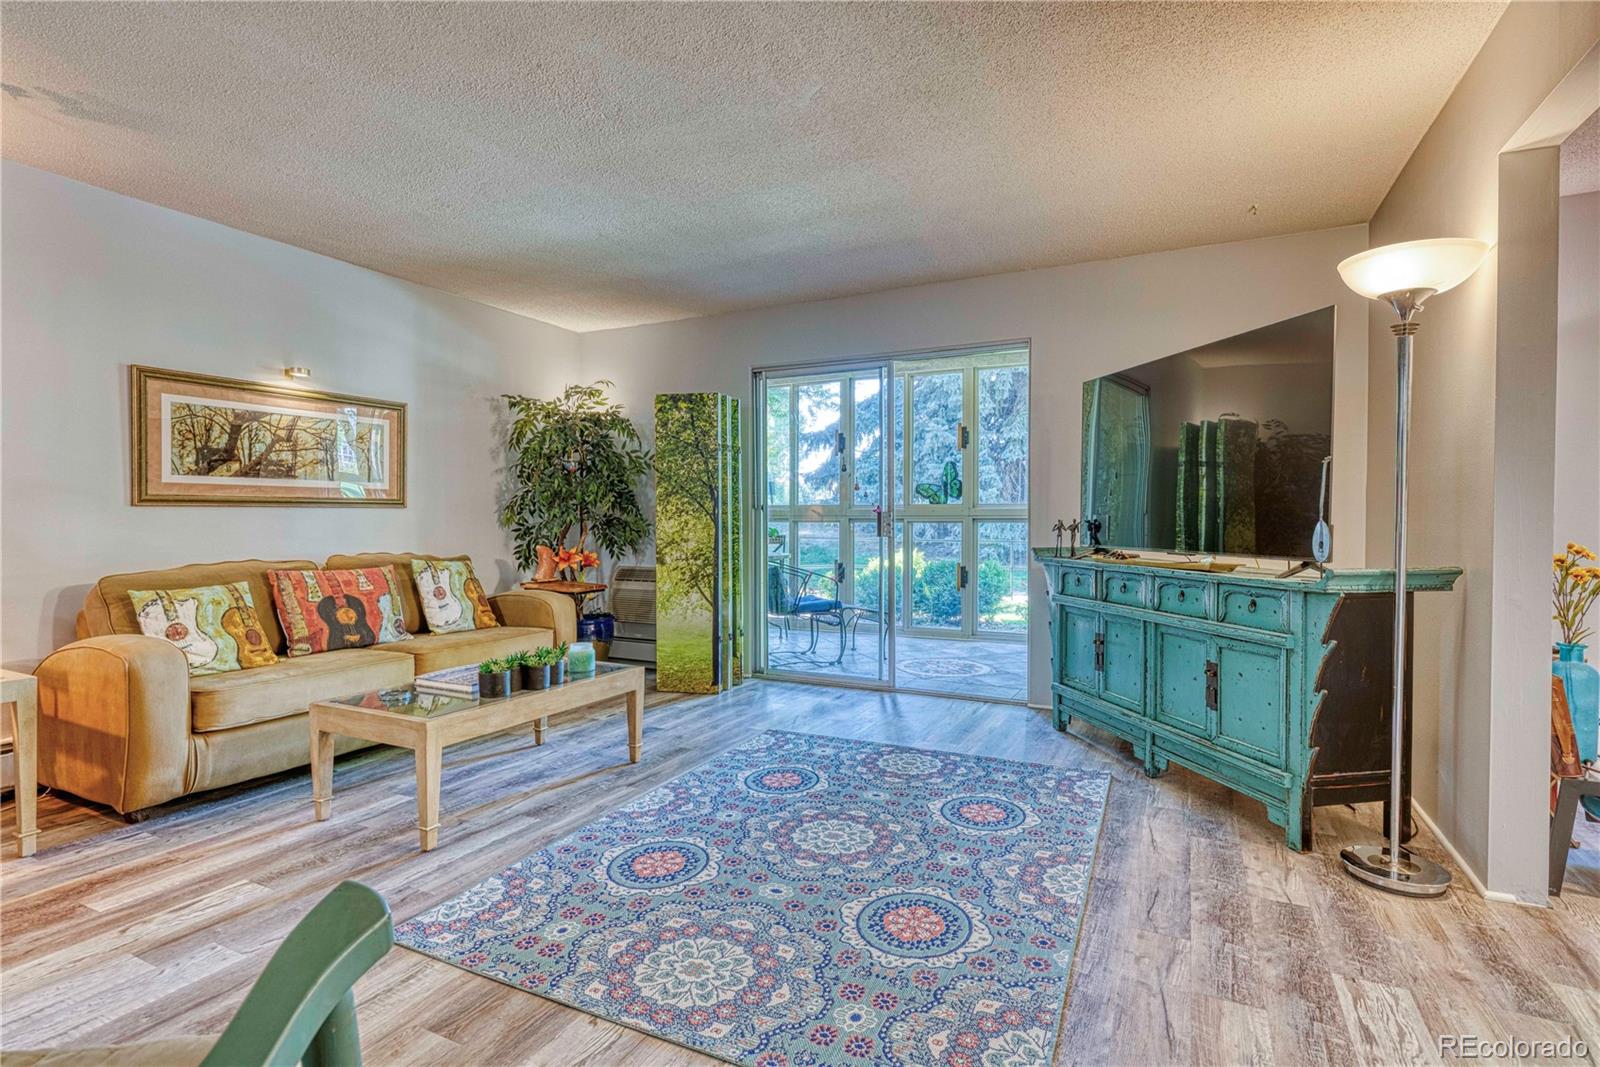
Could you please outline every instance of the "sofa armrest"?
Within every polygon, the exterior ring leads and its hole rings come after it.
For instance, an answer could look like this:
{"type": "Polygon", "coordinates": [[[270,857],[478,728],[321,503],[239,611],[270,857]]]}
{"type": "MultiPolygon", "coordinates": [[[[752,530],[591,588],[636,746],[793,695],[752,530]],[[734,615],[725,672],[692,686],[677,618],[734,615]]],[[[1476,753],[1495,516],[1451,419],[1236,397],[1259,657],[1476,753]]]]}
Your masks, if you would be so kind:
{"type": "Polygon", "coordinates": [[[40,780],[54,787],[126,813],[159,804],[185,794],[192,760],[187,658],[177,646],[158,638],[139,635],[106,635],[79,640],[52,653],[34,671],[38,679],[40,780]]]}
{"type": "Polygon", "coordinates": [[[490,596],[491,607],[502,625],[549,628],[553,631],[555,645],[576,641],[577,607],[568,595],[541,590],[516,589],[490,596]]]}

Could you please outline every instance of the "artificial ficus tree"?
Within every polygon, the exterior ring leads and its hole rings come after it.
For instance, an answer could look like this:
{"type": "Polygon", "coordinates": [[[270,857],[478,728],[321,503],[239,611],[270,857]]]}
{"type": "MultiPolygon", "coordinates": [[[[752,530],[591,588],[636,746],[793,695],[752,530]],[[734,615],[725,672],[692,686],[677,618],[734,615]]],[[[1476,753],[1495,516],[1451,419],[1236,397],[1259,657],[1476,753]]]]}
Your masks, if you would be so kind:
{"type": "Polygon", "coordinates": [[[600,380],[592,385],[571,385],[553,399],[504,394],[512,419],[507,440],[509,487],[501,513],[501,525],[512,532],[517,563],[526,570],[535,567],[539,545],[584,551],[596,546],[614,558],[640,548],[649,536],[650,525],[636,494],[649,469],[650,455],[633,424],[606,391],[614,383],[600,380]]]}

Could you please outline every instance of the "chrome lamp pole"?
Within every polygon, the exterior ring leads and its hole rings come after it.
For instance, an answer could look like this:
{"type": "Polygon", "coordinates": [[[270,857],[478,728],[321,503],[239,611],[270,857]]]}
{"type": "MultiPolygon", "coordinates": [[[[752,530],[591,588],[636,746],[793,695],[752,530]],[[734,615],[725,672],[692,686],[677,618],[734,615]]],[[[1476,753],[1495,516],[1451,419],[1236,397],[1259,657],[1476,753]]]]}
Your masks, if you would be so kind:
{"type": "Polygon", "coordinates": [[[1487,254],[1489,244],[1464,237],[1404,242],[1373,249],[1342,261],[1337,268],[1344,282],[1357,293],[1390,305],[1400,320],[1390,326],[1397,343],[1397,378],[1396,475],[1394,552],[1395,594],[1393,645],[1394,662],[1391,713],[1391,753],[1388,840],[1380,844],[1349,844],[1339,853],[1347,871],[1357,879],[1392,893],[1423,897],[1440,895],[1448,889],[1451,875],[1442,866],[1405,848],[1401,839],[1404,822],[1402,783],[1406,732],[1405,703],[1408,614],[1407,591],[1407,457],[1411,399],[1413,340],[1420,326],[1415,320],[1425,301],[1460,284],[1473,274],[1487,254]]]}

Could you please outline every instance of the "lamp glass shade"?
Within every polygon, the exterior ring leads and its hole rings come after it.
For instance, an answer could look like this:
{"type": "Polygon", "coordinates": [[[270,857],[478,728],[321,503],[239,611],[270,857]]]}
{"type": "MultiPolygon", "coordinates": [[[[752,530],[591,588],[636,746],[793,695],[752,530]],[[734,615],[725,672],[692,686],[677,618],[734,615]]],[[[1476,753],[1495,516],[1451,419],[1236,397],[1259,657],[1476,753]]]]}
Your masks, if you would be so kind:
{"type": "Polygon", "coordinates": [[[1486,242],[1469,238],[1440,238],[1399,243],[1378,247],[1348,258],[1338,264],[1338,270],[1345,284],[1356,292],[1369,298],[1381,299],[1392,294],[1421,290],[1443,293],[1463,282],[1477,270],[1491,246],[1486,242]]]}

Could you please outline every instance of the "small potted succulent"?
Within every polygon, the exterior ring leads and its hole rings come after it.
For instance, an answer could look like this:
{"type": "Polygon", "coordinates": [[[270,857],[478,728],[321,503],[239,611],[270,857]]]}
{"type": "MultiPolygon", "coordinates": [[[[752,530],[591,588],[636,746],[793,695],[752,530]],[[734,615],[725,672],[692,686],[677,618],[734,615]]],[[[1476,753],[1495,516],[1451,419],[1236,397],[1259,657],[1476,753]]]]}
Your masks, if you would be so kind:
{"type": "Polygon", "coordinates": [[[528,652],[524,651],[517,651],[508,654],[503,659],[510,672],[510,692],[514,693],[533,687],[529,682],[528,671],[533,662],[528,652]]]}
{"type": "Polygon", "coordinates": [[[551,650],[551,679],[552,685],[561,685],[565,683],[566,677],[566,658],[569,648],[568,643],[564,642],[551,650]]]}
{"type": "Polygon", "coordinates": [[[489,659],[479,663],[479,696],[484,697],[504,697],[512,691],[512,668],[502,659],[489,659]]]}
{"type": "Polygon", "coordinates": [[[549,649],[541,647],[521,654],[526,658],[526,663],[522,668],[528,690],[544,690],[550,686],[550,662],[546,655],[549,649]]]}

